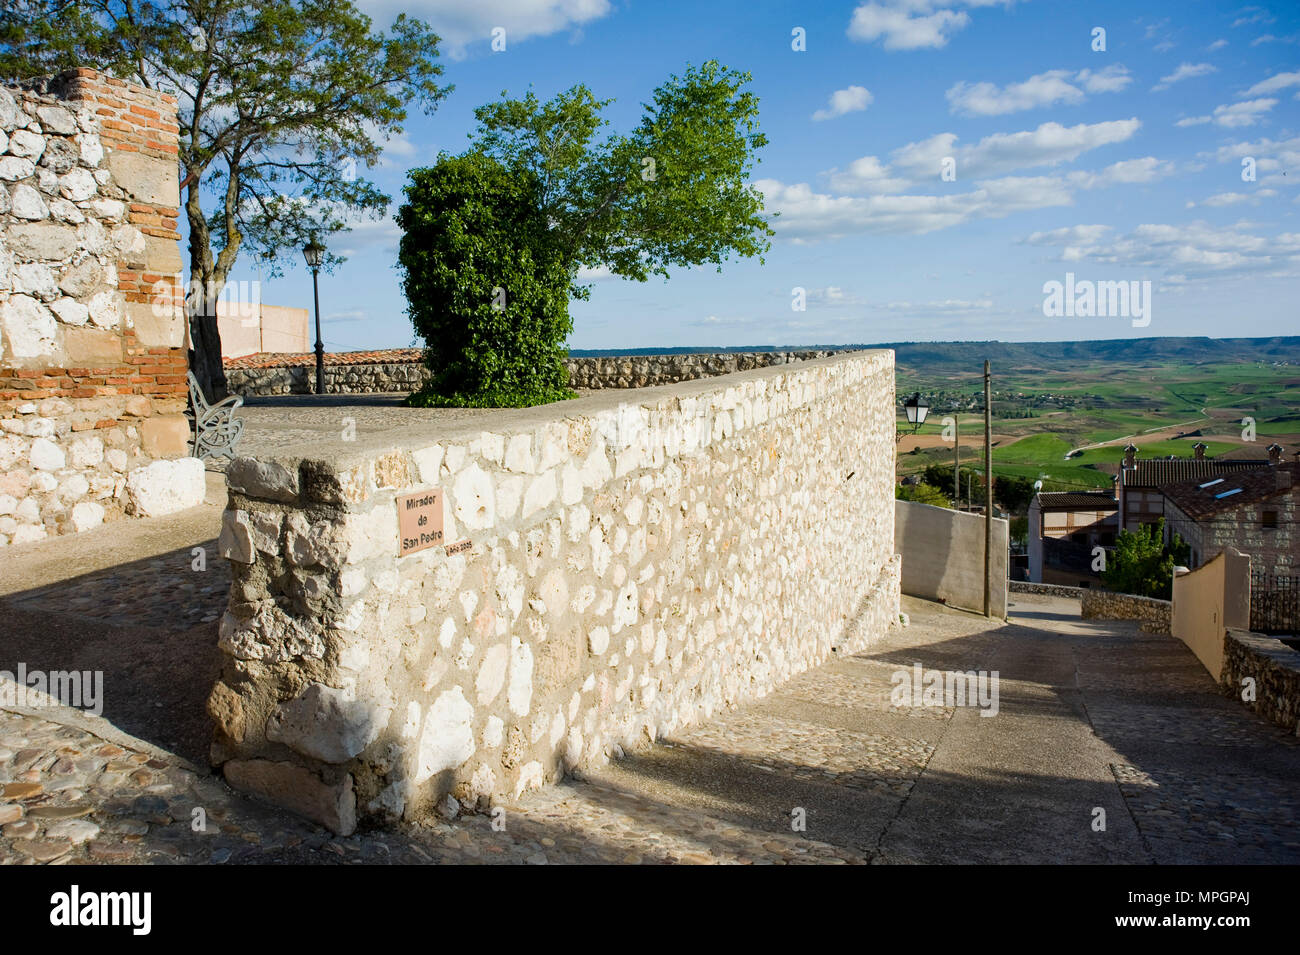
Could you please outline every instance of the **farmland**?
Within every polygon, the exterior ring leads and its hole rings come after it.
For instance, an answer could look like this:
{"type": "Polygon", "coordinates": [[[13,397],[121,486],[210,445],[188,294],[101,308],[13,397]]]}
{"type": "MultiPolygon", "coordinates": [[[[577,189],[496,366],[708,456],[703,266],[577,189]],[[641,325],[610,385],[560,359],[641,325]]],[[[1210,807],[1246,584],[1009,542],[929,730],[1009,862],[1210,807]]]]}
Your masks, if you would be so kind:
{"type": "Polygon", "coordinates": [[[1199,360],[1176,338],[1177,347],[1151,346],[1146,354],[1106,355],[1103,343],[957,343],[896,345],[900,429],[907,433],[898,446],[898,475],[903,477],[934,463],[953,463],[952,427],[944,434],[945,419],[956,422],[964,462],[983,468],[982,362],[987,353],[993,354],[993,457],[995,474],[1042,480],[1046,489],[1109,488],[1128,441],[1138,446],[1140,457],[1192,456],[1194,443],[1205,442],[1208,456],[1265,457],[1265,446],[1275,441],[1291,451],[1300,446],[1300,339],[1260,339],[1259,356],[1251,358],[1250,339],[1222,343],[1205,339],[1199,360]],[[902,416],[901,401],[918,390],[932,405],[929,420],[914,437],[902,416]]]}

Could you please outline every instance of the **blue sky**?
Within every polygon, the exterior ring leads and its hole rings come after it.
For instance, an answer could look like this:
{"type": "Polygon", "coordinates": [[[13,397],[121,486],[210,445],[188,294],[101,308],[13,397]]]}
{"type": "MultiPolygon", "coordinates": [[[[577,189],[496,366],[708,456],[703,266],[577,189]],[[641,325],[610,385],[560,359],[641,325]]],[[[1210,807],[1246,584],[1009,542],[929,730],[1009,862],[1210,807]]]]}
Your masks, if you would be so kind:
{"type": "MultiPolygon", "coordinates": [[[[967,0],[875,0],[866,3],[672,2],[617,0],[359,0],[359,6],[384,25],[400,10],[429,21],[443,37],[444,79],[457,89],[431,118],[416,112],[371,177],[397,200],[408,170],[466,147],[476,105],[530,86],[544,99],[579,82],[616,101],[605,114],[619,132],[633,127],[648,96],[669,74],[711,58],[752,73],[768,143],[753,174],[778,232],[765,265],[745,260],[637,283],[596,275],[590,303],[574,303],[571,348],[763,345],[959,339],[1056,340],[1195,335],[1227,337],[1300,333],[1300,8],[1293,4],[1148,3],[967,0]],[[1044,317],[1044,284],[1071,273],[1084,281],[1151,281],[1151,324],[1138,329],[1125,317],[1044,317]],[[490,51],[491,31],[505,27],[506,51],[490,51]],[[791,49],[796,27],[804,29],[806,50],[791,49]],[[796,287],[806,290],[806,309],[792,309],[796,287]],[[1244,181],[1243,158],[1254,159],[1255,181],[1244,181]],[[1105,51],[1093,50],[1097,27],[1105,29],[1105,51]]],[[[321,275],[324,337],[331,351],[412,345],[396,269],[397,230],[390,218],[329,239],[350,258],[334,275],[321,275]]],[[[300,262],[261,288],[268,304],[310,305],[310,277],[300,262]]],[[[234,278],[257,278],[246,260],[234,278]]]]}

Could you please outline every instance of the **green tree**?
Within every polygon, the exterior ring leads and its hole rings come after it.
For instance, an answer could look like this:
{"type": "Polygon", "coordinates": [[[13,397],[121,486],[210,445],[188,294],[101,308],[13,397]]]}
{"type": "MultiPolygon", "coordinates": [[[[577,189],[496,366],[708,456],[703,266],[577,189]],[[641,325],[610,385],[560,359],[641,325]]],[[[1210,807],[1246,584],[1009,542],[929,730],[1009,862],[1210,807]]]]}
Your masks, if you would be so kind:
{"type": "Polygon", "coordinates": [[[295,256],[310,235],[346,230],[350,221],[385,213],[389,199],[360,173],[378,162],[385,139],[402,132],[408,102],[418,101],[429,113],[451,89],[438,86],[437,37],[422,22],[400,15],[388,33],[371,31],[371,21],[349,0],[9,0],[0,11],[0,76],[13,80],[85,65],[179,97],[179,161],[185,215],[189,226],[190,331],[195,348],[190,365],[211,398],[226,393],[214,304],[241,251],[251,252],[277,274],[285,254],[295,256]]]}
{"type": "Polygon", "coordinates": [[[1141,596],[1170,599],[1172,594],[1173,568],[1177,565],[1185,565],[1190,555],[1190,548],[1178,534],[1173,534],[1169,542],[1164,542],[1164,520],[1162,516],[1155,524],[1146,525],[1135,531],[1124,530],[1119,533],[1113,551],[1108,555],[1102,581],[1109,590],[1141,596]]]}
{"type": "Polygon", "coordinates": [[[460,157],[442,156],[434,167],[413,171],[397,221],[403,232],[399,250],[409,314],[418,334],[428,343],[425,359],[432,375],[417,404],[493,407],[541,403],[569,397],[563,342],[571,327],[568,309],[570,271],[536,212],[540,182],[535,175],[513,173],[492,157],[472,152],[460,157]]]}
{"type": "Polygon", "coordinates": [[[994,485],[995,499],[999,507],[1008,512],[1018,514],[1026,510],[1035,493],[1032,480],[1022,477],[1016,477],[998,476],[994,485]]]}
{"type": "MultiPolygon", "coordinates": [[[[454,401],[530,404],[551,391],[555,367],[538,365],[536,382],[519,376],[526,363],[451,352],[477,346],[479,332],[448,334],[446,321],[481,330],[487,304],[503,290],[507,311],[539,295],[549,303],[558,295],[582,297],[589,290],[576,282],[580,268],[599,268],[636,281],[667,275],[671,266],[720,265],[734,257],[763,256],[772,232],[762,210],[762,195],[749,183],[756,152],[767,140],[758,130],[758,99],[746,89],[750,76],[710,61],[670,78],[655,91],[638,125],[628,134],[606,134],[602,110],[610,104],[580,84],[544,103],[530,91],[521,99],[504,98],[476,109],[478,125],[470,151],[506,171],[520,185],[508,190],[511,221],[522,222],[516,200],[528,199],[534,221],[516,233],[492,228],[473,242],[439,241],[424,255],[415,240],[404,239],[400,261],[408,289],[442,297],[420,300],[407,296],[413,322],[425,338],[433,380],[412,402],[442,404],[454,401]],[[481,273],[455,296],[447,282],[413,274],[413,268],[445,274],[472,252],[472,266],[481,273]],[[532,268],[491,274],[495,264],[517,258],[530,260],[532,268]],[[518,281],[551,283],[550,294],[510,287],[518,281]],[[467,288],[491,292],[487,302],[469,302],[467,288]],[[461,383],[445,373],[456,366],[474,371],[461,383]],[[429,321],[426,316],[439,309],[447,313],[444,321],[429,321]]],[[[413,173],[400,221],[430,223],[425,212],[463,202],[470,220],[497,201],[495,197],[457,192],[448,185],[458,176],[449,169],[444,177],[413,173]]],[[[517,308],[511,314],[522,324],[505,323],[490,338],[495,351],[559,355],[570,326],[545,316],[525,321],[517,308]]]]}
{"type": "MultiPolygon", "coordinates": [[[[923,473],[923,482],[941,490],[949,499],[954,499],[953,466],[936,463],[926,466],[923,473]]],[[[960,469],[961,477],[961,501],[966,501],[968,488],[971,502],[981,504],[985,501],[983,473],[964,466],[960,469]]]]}
{"type": "Polygon", "coordinates": [[[949,496],[936,487],[923,483],[911,485],[899,484],[895,486],[895,495],[896,499],[909,501],[943,507],[950,507],[950,501],[949,496]]]}

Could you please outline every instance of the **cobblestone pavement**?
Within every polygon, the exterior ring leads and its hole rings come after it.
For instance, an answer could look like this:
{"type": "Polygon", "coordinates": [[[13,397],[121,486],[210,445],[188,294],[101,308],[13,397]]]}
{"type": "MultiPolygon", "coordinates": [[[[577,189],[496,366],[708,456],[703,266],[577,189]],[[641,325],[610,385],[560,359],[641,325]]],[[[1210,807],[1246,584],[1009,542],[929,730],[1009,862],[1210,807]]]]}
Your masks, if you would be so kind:
{"type": "MultiPolygon", "coordinates": [[[[1300,862],[1300,800],[1294,782],[1300,769],[1300,741],[1222,697],[1182,644],[1120,623],[1078,620],[1077,604],[1057,598],[1015,595],[1010,623],[995,622],[906,598],[911,624],[860,654],[831,660],[766,698],[691,727],[591,774],[505,804],[502,813],[431,819],[343,838],[231,791],[222,780],[168,752],[120,733],[103,718],[70,717],[61,724],[42,711],[0,711],[0,864],[128,863],[619,863],[844,864],[940,862],[1300,862]],[[894,677],[918,664],[925,668],[1000,671],[998,715],[987,719],[973,706],[894,706],[890,696],[894,677]],[[1106,829],[1096,829],[1097,809],[1105,810],[1106,829]]],[[[77,614],[76,594],[95,592],[91,583],[69,580],[65,609],[77,614]]],[[[54,609],[62,598],[54,585],[23,597],[54,609]]],[[[153,609],[112,610],[124,619],[157,619],[153,609]]],[[[14,665],[1,645],[0,670],[14,665]]]]}

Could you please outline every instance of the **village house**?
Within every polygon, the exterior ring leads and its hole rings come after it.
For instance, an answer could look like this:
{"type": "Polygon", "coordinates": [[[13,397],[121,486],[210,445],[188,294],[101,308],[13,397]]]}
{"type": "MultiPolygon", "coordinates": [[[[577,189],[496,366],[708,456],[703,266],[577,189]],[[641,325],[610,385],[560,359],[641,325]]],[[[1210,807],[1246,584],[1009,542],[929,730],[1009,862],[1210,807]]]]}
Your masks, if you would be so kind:
{"type": "Polygon", "coordinates": [[[1029,579],[1034,582],[1058,583],[1074,586],[1088,586],[1101,579],[1092,569],[1094,547],[1112,547],[1117,529],[1116,518],[1117,502],[1111,493],[1103,491],[1090,492],[1071,491],[1067,492],[1040,492],[1032,499],[1028,513],[1028,539],[1029,579]]]}
{"type": "Polygon", "coordinates": [[[1165,497],[1163,489],[1170,485],[1191,481],[1204,481],[1236,472],[1265,468],[1280,461],[1282,449],[1276,445],[1269,446],[1267,458],[1246,456],[1244,448],[1241,458],[1209,458],[1205,456],[1206,445],[1198,442],[1194,447],[1195,458],[1174,457],[1139,459],[1137,455],[1139,449],[1131,443],[1125,447],[1123,461],[1115,482],[1118,520],[1117,529],[1137,532],[1141,527],[1155,523],[1165,514],[1165,497]]]}
{"type": "Polygon", "coordinates": [[[1165,488],[1166,535],[1178,534],[1191,548],[1189,569],[1196,569],[1230,547],[1250,556],[1253,569],[1266,574],[1287,575],[1297,573],[1300,566],[1300,536],[1295,525],[1300,513],[1297,508],[1295,481],[1298,464],[1278,463],[1271,467],[1236,472],[1202,481],[1188,481],[1165,488]]]}

